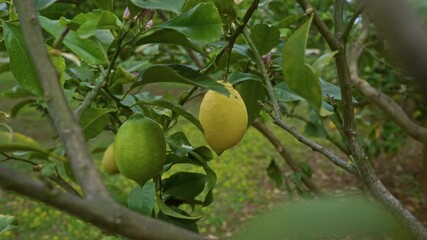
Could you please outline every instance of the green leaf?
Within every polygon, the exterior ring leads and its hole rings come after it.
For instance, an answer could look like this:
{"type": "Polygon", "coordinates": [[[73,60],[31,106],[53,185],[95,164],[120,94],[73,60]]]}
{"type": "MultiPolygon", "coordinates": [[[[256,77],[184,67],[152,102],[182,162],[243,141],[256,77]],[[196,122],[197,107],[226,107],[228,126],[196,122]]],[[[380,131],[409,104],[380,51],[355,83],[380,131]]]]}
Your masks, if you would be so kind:
{"type": "Polygon", "coordinates": [[[162,213],[168,216],[173,217],[179,219],[183,219],[196,221],[200,219],[201,217],[202,216],[197,216],[195,217],[184,215],[174,210],[163,202],[161,198],[156,194],[156,203],[162,213]]]}
{"type": "Polygon", "coordinates": [[[217,181],[217,177],[215,172],[211,169],[207,163],[208,160],[210,160],[210,159],[206,159],[202,156],[204,155],[199,155],[197,151],[192,151],[188,154],[191,159],[196,160],[201,164],[206,174],[207,178],[207,185],[206,183],[207,194],[205,197],[204,202],[204,206],[207,206],[211,204],[213,200],[213,189],[215,186],[217,181]]]}
{"type": "Polygon", "coordinates": [[[194,85],[216,91],[226,95],[230,95],[228,91],[223,85],[212,80],[206,76],[201,74],[197,71],[189,67],[182,65],[152,65],[142,71],[138,76],[135,83],[131,86],[134,88],[143,84],[162,82],[174,82],[194,85]]]}
{"type": "Polygon", "coordinates": [[[191,39],[197,41],[207,42],[211,42],[219,39],[222,27],[222,21],[220,16],[218,10],[213,3],[200,3],[195,7],[184,13],[175,17],[164,23],[156,27],[165,28],[173,29],[184,34],[191,39]]]}
{"type": "Polygon", "coordinates": [[[266,170],[267,170],[268,176],[274,181],[277,188],[279,188],[283,185],[284,181],[283,180],[283,176],[282,172],[280,168],[277,164],[273,158],[270,162],[270,163],[266,170]]]}
{"type": "MultiPolygon", "coordinates": [[[[199,233],[197,223],[192,220],[179,219],[172,217],[170,217],[166,215],[161,212],[159,212],[157,218],[158,216],[158,219],[171,223],[177,226],[191,231],[197,233],[199,233]]],[[[182,214],[186,216],[190,216],[189,214],[180,209],[174,208],[182,214]]]]}
{"type": "Polygon", "coordinates": [[[267,96],[267,92],[262,82],[256,81],[246,81],[237,85],[235,88],[240,94],[245,103],[248,115],[248,125],[251,125],[253,121],[254,120],[258,117],[262,107],[259,102],[260,101],[264,101],[266,96],[267,96]]]}
{"type": "Polygon", "coordinates": [[[256,24],[252,29],[251,34],[251,38],[253,41],[260,55],[263,55],[267,53],[273,48],[278,45],[280,36],[280,32],[277,28],[273,26],[269,26],[266,24],[256,24]]]}
{"type": "Polygon", "coordinates": [[[295,15],[291,15],[284,18],[277,23],[276,26],[278,29],[285,28],[286,28],[293,24],[297,22],[301,19],[307,15],[303,14],[297,14],[295,15]]]}
{"type": "Polygon", "coordinates": [[[107,182],[106,186],[110,194],[114,200],[121,204],[125,206],[128,206],[127,199],[128,199],[128,195],[123,189],[116,186],[112,184],[108,184],[107,182]]]}
{"type": "Polygon", "coordinates": [[[322,99],[322,93],[319,80],[312,68],[305,63],[305,50],[312,17],[303,25],[290,37],[285,46],[282,55],[282,69],[285,80],[291,89],[301,96],[308,100],[313,105],[315,109],[320,110],[322,99]]]}
{"type": "Polygon", "coordinates": [[[274,87],[274,91],[278,101],[281,102],[291,102],[303,100],[305,99],[303,98],[291,90],[286,82],[281,82],[274,87]]]}
{"type": "Polygon", "coordinates": [[[160,107],[168,109],[177,114],[185,118],[193,124],[202,132],[204,131],[203,128],[198,119],[188,112],[180,105],[164,100],[155,100],[153,101],[148,101],[150,102],[144,101],[139,101],[138,104],[151,105],[160,107]]]}
{"type": "Polygon", "coordinates": [[[146,215],[151,216],[151,214],[154,208],[155,196],[155,183],[152,181],[148,181],[143,187],[139,186],[137,186],[133,188],[129,195],[128,200],[128,207],[131,209],[146,215]]]}
{"type": "Polygon", "coordinates": [[[359,196],[346,196],[348,197],[322,198],[315,200],[296,201],[292,203],[284,204],[280,204],[270,211],[252,220],[246,228],[240,233],[236,239],[241,240],[250,240],[267,239],[271,240],[292,239],[330,239],[332,235],[336,239],[341,239],[350,236],[355,239],[382,239],[386,236],[392,236],[396,239],[411,239],[401,225],[384,209],[379,205],[368,199],[364,199],[359,196]]]}
{"type": "Polygon", "coordinates": [[[312,137],[324,138],[326,135],[325,129],[324,129],[323,125],[318,124],[313,122],[307,122],[307,123],[304,129],[304,133],[309,136],[312,137]]]}
{"type": "Polygon", "coordinates": [[[18,223],[18,221],[16,217],[10,215],[6,215],[0,214],[0,234],[1,234],[9,230],[15,229],[17,227],[18,223]]]}
{"type": "Polygon", "coordinates": [[[169,136],[166,140],[167,143],[171,150],[178,156],[184,156],[194,149],[183,132],[176,132],[169,136]]]}
{"type": "Polygon", "coordinates": [[[26,90],[40,97],[43,97],[43,91],[34,66],[33,65],[31,59],[25,46],[24,38],[22,30],[18,26],[2,21],[3,25],[4,35],[4,40],[9,54],[10,60],[11,70],[15,78],[22,87],[26,90]]]}
{"type": "Polygon", "coordinates": [[[257,75],[252,73],[247,73],[236,71],[234,72],[232,72],[228,77],[227,81],[233,85],[236,85],[242,82],[249,81],[256,81],[261,83],[263,82],[261,78],[257,75]]]}
{"type": "Polygon", "coordinates": [[[207,180],[207,176],[199,173],[185,172],[179,172],[174,174],[167,179],[163,188],[163,193],[166,194],[172,195],[174,198],[182,200],[193,199],[202,192],[206,184],[207,180]]]}
{"type": "Polygon", "coordinates": [[[85,39],[95,36],[97,29],[118,29],[123,25],[120,21],[117,16],[110,12],[97,9],[95,11],[87,13],[81,13],[75,16],[72,20],[68,20],[64,18],[61,18],[61,21],[67,22],[67,26],[71,29],[75,31],[80,38],[85,39]]]}
{"type": "Polygon", "coordinates": [[[141,8],[146,9],[156,9],[170,11],[178,14],[184,2],[184,0],[131,0],[132,3],[141,8]]]}
{"type": "Polygon", "coordinates": [[[36,7],[37,11],[43,10],[44,9],[48,7],[57,1],[58,0],[34,0],[34,4],[36,7]]]}
{"type": "Polygon", "coordinates": [[[316,74],[316,75],[319,79],[321,75],[321,72],[325,66],[327,66],[334,58],[335,54],[339,53],[338,52],[338,50],[333,52],[327,53],[319,57],[312,65],[313,70],[316,74]]]}
{"type": "Polygon", "coordinates": [[[4,131],[0,131],[0,152],[26,151],[33,151],[46,155],[50,155],[50,152],[36,141],[33,139],[20,133],[14,132],[13,133],[4,131]]]}
{"type": "Polygon", "coordinates": [[[159,29],[156,31],[150,31],[138,38],[135,42],[136,45],[141,45],[151,43],[155,43],[174,44],[182,46],[182,47],[191,49],[198,52],[203,53],[203,51],[186,37],[184,34],[177,31],[173,29],[159,29]]]}
{"type": "MultiPolygon", "coordinates": [[[[64,39],[63,43],[73,52],[84,61],[89,64],[107,64],[108,62],[106,53],[103,49],[98,43],[91,39],[83,39],[79,38],[75,32],[70,31],[64,39]]],[[[58,20],[51,20],[43,16],[39,16],[39,20],[41,25],[43,29],[57,38],[61,35],[65,28],[58,20]]]]}
{"type": "Polygon", "coordinates": [[[51,162],[53,163],[48,163],[46,166],[45,164],[41,170],[41,174],[47,177],[51,177],[56,175],[56,162],[51,162]]]}
{"type": "Polygon", "coordinates": [[[80,120],[80,124],[82,128],[85,138],[88,139],[95,137],[103,131],[109,122],[109,118],[108,113],[115,111],[115,109],[111,108],[87,108],[82,114],[80,120]]]}

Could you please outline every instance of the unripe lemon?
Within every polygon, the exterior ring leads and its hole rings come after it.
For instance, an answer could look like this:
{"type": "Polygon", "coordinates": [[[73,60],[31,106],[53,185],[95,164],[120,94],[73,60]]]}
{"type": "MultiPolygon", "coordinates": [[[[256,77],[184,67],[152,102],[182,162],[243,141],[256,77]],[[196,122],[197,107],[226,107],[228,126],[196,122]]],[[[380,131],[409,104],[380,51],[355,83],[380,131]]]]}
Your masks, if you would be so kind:
{"type": "Polygon", "coordinates": [[[231,84],[227,83],[222,83],[226,87],[230,94],[228,97],[220,93],[210,90],[205,95],[201,103],[199,114],[199,119],[201,124],[204,129],[204,135],[207,143],[219,156],[225,150],[230,148],[237,144],[242,138],[247,128],[248,120],[247,110],[244,102],[239,93],[235,90],[231,84]]]}
{"type": "Polygon", "coordinates": [[[117,166],[121,174],[128,178],[133,180],[142,186],[148,179],[152,178],[161,173],[166,157],[166,144],[162,129],[158,123],[151,119],[138,114],[133,116],[120,127],[116,135],[114,143],[114,155],[117,166]]]}
{"type": "Polygon", "coordinates": [[[119,173],[119,170],[116,164],[114,156],[114,144],[111,144],[106,150],[104,153],[102,161],[102,166],[107,173],[110,174],[115,174],[119,173]]]}

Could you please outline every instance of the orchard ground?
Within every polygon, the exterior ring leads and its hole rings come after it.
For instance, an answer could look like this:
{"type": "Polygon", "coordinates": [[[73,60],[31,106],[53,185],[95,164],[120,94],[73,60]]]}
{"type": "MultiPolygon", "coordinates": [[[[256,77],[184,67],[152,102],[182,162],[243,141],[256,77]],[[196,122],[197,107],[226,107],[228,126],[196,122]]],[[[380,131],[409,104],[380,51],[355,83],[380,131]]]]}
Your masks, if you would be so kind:
{"type": "MultiPolygon", "coordinates": [[[[289,192],[285,187],[276,188],[273,181],[268,177],[266,169],[272,159],[278,163],[288,177],[293,174],[270,143],[255,129],[250,127],[240,144],[224,153],[210,162],[211,167],[217,172],[218,181],[214,194],[214,202],[208,207],[201,209],[196,209],[193,214],[203,216],[199,223],[200,234],[214,236],[220,239],[232,238],[251,218],[267,210],[279,202],[288,201],[299,198],[296,191],[289,192]]],[[[0,235],[0,239],[101,239],[104,235],[100,230],[73,217],[45,205],[11,193],[0,191],[0,213],[14,215],[19,219],[19,228],[0,235]]],[[[373,161],[380,178],[387,186],[405,205],[412,212],[427,226],[427,202],[418,191],[419,172],[421,168],[421,147],[413,141],[409,141],[395,156],[382,155],[373,161]]],[[[358,184],[353,177],[335,166],[324,157],[301,144],[291,136],[280,129],[268,123],[281,140],[295,160],[307,163],[313,170],[312,180],[324,191],[333,194],[339,195],[358,190],[358,184]]],[[[31,108],[25,107],[16,117],[8,120],[7,124],[11,125],[15,131],[28,135],[48,146],[54,145],[54,130],[52,126],[41,113],[31,108]]],[[[192,125],[180,118],[176,131],[184,131],[191,143],[196,146],[205,144],[201,133],[192,125]]],[[[129,192],[136,184],[120,176],[108,176],[100,169],[107,185],[112,185],[129,192]]],[[[108,146],[113,138],[113,134],[103,134],[88,142],[91,150],[108,146]]],[[[151,86],[151,92],[155,94],[168,93],[172,95],[181,90],[176,85],[151,86]]],[[[12,107],[20,101],[0,98],[0,111],[11,113],[12,107]]],[[[14,86],[7,75],[2,74],[0,78],[1,91],[14,86]]],[[[22,171],[31,172],[33,167],[21,163],[7,162],[19,167],[22,171]]],[[[196,114],[200,98],[194,100],[186,107],[196,114]]],[[[92,155],[98,167],[103,154],[99,152],[92,155]]],[[[190,168],[183,166],[174,170],[200,171],[200,169],[190,168]]],[[[289,120],[292,124],[297,126],[301,125],[295,120],[289,120]]],[[[315,139],[326,145],[333,147],[323,140],[315,139]]]]}

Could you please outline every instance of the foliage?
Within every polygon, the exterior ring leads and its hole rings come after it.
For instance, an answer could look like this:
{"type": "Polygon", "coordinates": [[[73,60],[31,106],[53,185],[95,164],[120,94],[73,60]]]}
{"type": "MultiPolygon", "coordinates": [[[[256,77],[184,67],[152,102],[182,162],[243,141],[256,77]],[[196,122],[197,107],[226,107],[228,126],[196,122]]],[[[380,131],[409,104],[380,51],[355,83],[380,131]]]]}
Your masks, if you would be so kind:
{"type": "MultiPolygon", "coordinates": [[[[87,141],[99,141],[106,132],[116,134],[121,125],[133,115],[141,113],[160,124],[167,143],[166,163],[160,174],[143,184],[124,190],[114,183],[108,188],[116,200],[134,211],[175,224],[193,231],[198,231],[197,222],[202,218],[193,209],[202,209],[212,204],[215,197],[218,180],[213,152],[203,143],[197,143],[184,131],[177,131],[178,120],[185,119],[203,133],[203,127],[187,106],[189,101],[208,90],[228,94],[227,90],[214,80],[223,79],[233,84],[240,93],[247,107],[249,124],[257,118],[264,118],[275,105],[272,98],[267,98],[267,90],[273,91],[284,114],[303,121],[306,136],[329,139],[345,152],[347,147],[342,127],[343,104],[335,70],[330,64],[339,52],[329,50],[320,33],[312,31],[313,15],[307,16],[289,0],[263,1],[248,23],[241,21],[251,3],[247,1],[187,1],[132,0],[128,1],[78,1],[71,3],[53,1],[35,1],[38,11],[38,20],[44,32],[46,48],[59,75],[61,87],[69,105],[75,113],[87,141]],[[184,90],[172,95],[150,93],[150,87],[158,87],[164,84],[180,84],[184,90]],[[230,36],[243,24],[248,24],[242,33],[253,41],[254,49],[240,37],[228,47],[231,42],[230,36]],[[259,71],[257,60],[259,54],[268,72],[259,71]],[[265,75],[272,78],[272,89],[262,81],[265,75]],[[193,170],[180,170],[186,166],[193,170]]],[[[11,72],[17,85],[2,92],[3,96],[22,100],[13,109],[10,115],[15,116],[27,105],[45,114],[49,112],[40,82],[25,46],[25,36],[17,21],[17,17],[12,0],[0,3],[3,40],[0,46],[1,56],[9,56],[10,60],[0,66],[0,73],[11,72]]],[[[396,60],[387,47],[387,43],[372,32],[368,39],[377,43],[366,51],[359,63],[361,72],[372,85],[387,92],[395,101],[412,104],[407,114],[420,123],[426,122],[427,108],[420,103],[421,95],[417,94],[396,65],[396,60]]],[[[0,150],[5,158],[29,163],[38,177],[61,179],[79,194],[63,145],[58,141],[49,148],[22,133],[15,132],[8,124],[2,124],[5,128],[0,131],[0,150]]],[[[355,93],[352,101],[358,108],[358,123],[366,133],[362,138],[372,157],[382,151],[394,154],[405,138],[399,128],[392,124],[383,124],[377,109],[372,109],[364,96],[355,93]]],[[[290,192],[296,191],[302,196],[308,196],[302,180],[311,176],[312,168],[299,162],[302,171],[284,177],[274,159],[265,168],[278,187],[285,186],[290,192]],[[289,178],[296,184],[293,190],[289,185],[289,178]]],[[[332,1],[312,1],[318,15],[328,28],[333,28],[332,1]]],[[[350,18],[356,9],[356,2],[346,1],[345,18],[350,18]]],[[[361,22],[356,20],[355,30],[349,32],[349,38],[355,38],[360,30],[361,22]]],[[[105,151],[106,144],[92,153],[105,151]]]]}

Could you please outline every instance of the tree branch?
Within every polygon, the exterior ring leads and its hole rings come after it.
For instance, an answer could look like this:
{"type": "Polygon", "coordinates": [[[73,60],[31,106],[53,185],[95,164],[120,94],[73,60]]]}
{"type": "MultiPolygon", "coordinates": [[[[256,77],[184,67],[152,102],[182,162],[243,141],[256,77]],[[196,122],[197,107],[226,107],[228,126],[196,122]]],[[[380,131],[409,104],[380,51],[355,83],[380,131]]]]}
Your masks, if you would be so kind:
{"type": "Polygon", "coordinates": [[[335,38],[333,34],[329,31],[328,27],[325,24],[320,18],[317,14],[314,9],[311,5],[307,0],[296,0],[297,2],[305,12],[307,14],[314,14],[313,21],[317,28],[328,44],[332,51],[338,50],[340,44],[339,43],[335,38]]]}
{"type": "Polygon", "coordinates": [[[44,90],[45,98],[49,111],[65,149],[72,166],[76,178],[86,196],[90,199],[97,198],[112,201],[95,168],[85,144],[81,129],[73,115],[68,105],[60,85],[59,76],[51,62],[45,47],[44,39],[42,33],[38,20],[36,11],[32,0],[15,1],[16,9],[19,15],[19,20],[25,36],[25,41],[28,51],[44,90]]]}
{"type": "Polygon", "coordinates": [[[108,230],[131,239],[148,239],[167,240],[174,239],[178,240],[195,239],[204,239],[196,234],[161,221],[144,216],[125,208],[118,204],[101,204],[95,199],[83,199],[79,197],[52,187],[40,180],[32,178],[8,168],[0,167],[0,187],[6,190],[10,190],[43,202],[75,216],[100,228],[108,230]]]}
{"type": "MultiPolygon", "coordinates": [[[[358,139],[354,121],[354,113],[351,90],[351,81],[345,48],[342,41],[330,41],[326,39],[331,49],[337,48],[339,51],[335,58],[336,65],[338,74],[338,78],[340,82],[341,96],[343,108],[343,128],[351,153],[359,171],[359,176],[363,181],[370,193],[394,215],[399,219],[406,228],[410,231],[412,235],[418,239],[427,239],[427,229],[389,192],[378,178],[368,159],[364,150],[358,139]]],[[[324,23],[315,21],[314,23],[322,35],[330,37],[332,33],[326,28],[324,23]]],[[[299,2],[307,2],[304,0],[296,0],[299,2]]],[[[378,2],[376,1],[366,1],[369,2],[378,2]]],[[[384,3],[386,6],[388,3],[384,3]]],[[[303,5],[303,9],[306,10],[303,5]]]]}
{"type": "Polygon", "coordinates": [[[363,6],[360,6],[354,13],[351,18],[347,24],[345,29],[342,35],[342,40],[344,43],[345,44],[347,43],[350,32],[355,22],[362,12],[363,12],[364,8],[363,6]]]}
{"type": "Polygon", "coordinates": [[[303,183],[307,186],[308,189],[317,195],[320,196],[322,195],[322,191],[315,185],[299,166],[294,160],[291,155],[281,143],[280,141],[268,127],[263,123],[259,120],[255,120],[252,124],[257,130],[265,136],[276,149],[284,160],[289,165],[293,172],[297,173],[298,172],[303,174],[303,178],[302,179],[303,183]]]}
{"type": "Polygon", "coordinates": [[[272,117],[274,119],[274,123],[293,135],[298,140],[304,144],[310,147],[315,151],[317,151],[326,157],[338,166],[342,168],[348,172],[353,174],[357,174],[356,169],[349,163],[339,157],[331,151],[309,139],[300,134],[295,128],[288,125],[282,120],[280,107],[275,94],[273,87],[271,83],[270,78],[259,53],[249,35],[245,32],[242,33],[244,37],[254,54],[259,70],[261,71],[264,82],[266,85],[268,94],[271,102],[273,106],[274,114],[272,117]]]}
{"type": "Polygon", "coordinates": [[[364,79],[358,75],[358,61],[364,49],[364,43],[368,36],[367,24],[363,24],[362,31],[354,42],[349,55],[349,65],[351,77],[351,80],[354,86],[368,98],[372,103],[376,105],[382,110],[411,137],[427,145],[427,129],[412,121],[403,109],[392,99],[387,95],[372,86],[364,79]]]}

